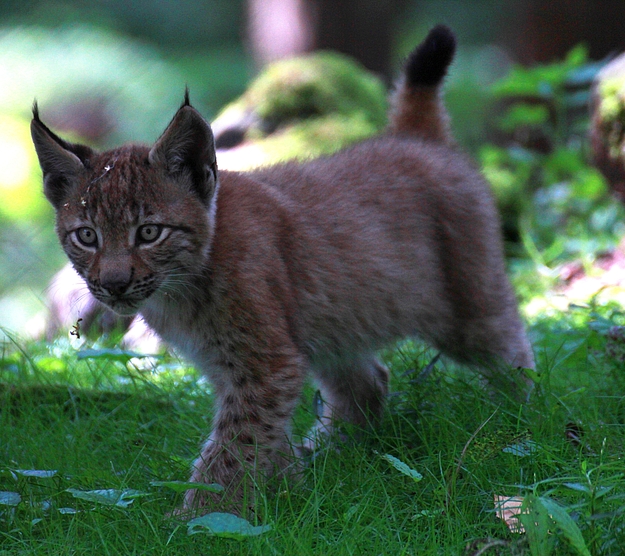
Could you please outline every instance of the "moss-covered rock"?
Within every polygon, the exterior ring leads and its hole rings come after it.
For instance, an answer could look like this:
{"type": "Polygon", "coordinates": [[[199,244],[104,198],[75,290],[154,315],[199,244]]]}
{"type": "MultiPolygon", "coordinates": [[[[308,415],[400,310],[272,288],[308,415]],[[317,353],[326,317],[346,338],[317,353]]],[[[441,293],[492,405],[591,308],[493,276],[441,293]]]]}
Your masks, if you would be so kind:
{"type": "Polygon", "coordinates": [[[218,149],[225,150],[237,148],[232,154],[219,157],[220,166],[241,168],[291,159],[300,159],[331,153],[349,144],[372,135],[385,126],[387,106],[385,86],[381,81],[350,58],[334,53],[324,52],[272,63],[264,69],[241,97],[224,108],[213,123],[218,149]]]}

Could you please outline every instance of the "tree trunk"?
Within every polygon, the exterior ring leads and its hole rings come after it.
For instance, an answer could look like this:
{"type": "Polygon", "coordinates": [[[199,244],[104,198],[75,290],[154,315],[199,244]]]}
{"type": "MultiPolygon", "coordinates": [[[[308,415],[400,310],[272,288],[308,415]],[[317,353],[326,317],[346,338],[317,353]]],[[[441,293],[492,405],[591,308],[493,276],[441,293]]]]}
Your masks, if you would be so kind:
{"type": "Polygon", "coordinates": [[[248,0],[248,34],[249,46],[257,63],[261,66],[274,60],[318,49],[331,49],[347,54],[357,59],[368,69],[389,79],[392,73],[392,46],[394,23],[402,8],[407,4],[407,0],[248,0]]]}

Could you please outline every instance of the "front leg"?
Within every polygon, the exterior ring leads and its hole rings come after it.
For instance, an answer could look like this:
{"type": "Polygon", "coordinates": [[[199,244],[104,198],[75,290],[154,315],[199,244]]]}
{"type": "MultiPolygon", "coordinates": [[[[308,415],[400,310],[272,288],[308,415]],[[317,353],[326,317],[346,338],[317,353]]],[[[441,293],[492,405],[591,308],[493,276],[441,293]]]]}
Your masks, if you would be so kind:
{"type": "Polygon", "coordinates": [[[200,490],[188,490],[185,496],[183,510],[195,513],[217,502],[219,506],[237,510],[253,505],[253,489],[257,481],[285,470],[292,460],[292,450],[289,439],[291,419],[302,389],[306,374],[306,368],[303,357],[291,348],[284,347],[269,354],[256,352],[253,357],[243,357],[239,354],[226,356],[210,374],[214,385],[217,405],[212,432],[195,464],[190,481],[208,483],[218,483],[227,489],[224,496],[215,496],[200,490]]]}

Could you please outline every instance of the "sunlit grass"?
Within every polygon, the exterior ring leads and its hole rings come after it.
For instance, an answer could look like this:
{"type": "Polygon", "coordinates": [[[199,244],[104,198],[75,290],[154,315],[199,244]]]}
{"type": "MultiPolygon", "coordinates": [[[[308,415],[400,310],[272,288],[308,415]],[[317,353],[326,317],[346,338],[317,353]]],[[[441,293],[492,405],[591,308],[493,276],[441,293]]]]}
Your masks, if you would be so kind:
{"type": "MultiPolygon", "coordinates": [[[[618,524],[624,510],[623,465],[625,365],[605,331],[624,320],[617,306],[595,306],[536,320],[531,327],[541,377],[530,405],[523,407],[485,389],[474,373],[440,359],[427,374],[423,372],[435,354],[419,344],[405,342],[383,356],[393,369],[393,393],[381,427],[345,444],[339,451],[324,448],[312,461],[300,481],[260,491],[256,524],[273,526],[270,531],[241,540],[218,539],[203,532],[188,537],[186,524],[166,517],[180,502],[180,495],[166,488],[151,486],[152,481],[187,480],[189,466],[210,426],[211,405],[210,390],[197,373],[169,355],[147,362],[125,356],[123,351],[102,352],[99,358],[80,359],[80,350],[64,339],[49,345],[19,341],[4,343],[0,371],[0,491],[18,493],[22,501],[16,506],[0,505],[0,549],[27,554],[69,554],[68,544],[75,552],[185,554],[195,550],[219,554],[418,554],[461,553],[467,543],[494,537],[521,551],[528,550],[526,537],[510,532],[495,515],[493,496],[546,496],[569,511],[594,554],[618,554],[625,544],[625,531],[618,524]],[[124,508],[78,500],[67,489],[133,489],[145,494],[124,508]],[[393,457],[423,476],[416,481],[391,464],[393,457]],[[55,470],[55,477],[23,476],[15,470],[55,470]]],[[[308,389],[296,423],[296,435],[310,425],[312,389],[308,389]]],[[[566,553],[567,540],[554,532],[558,550],[566,553]]]]}
{"type": "MultiPolygon", "coordinates": [[[[0,345],[0,554],[373,554],[477,554],[483,544],[496,540],[501,554],[625,554],[625,464],[622,459],[625,431],[625,323],[617,287],[572,295],[562,293],[559,266],[578,258],[589,272],[598,253],[614,248],[623,234],[623,208],[610,198],[601,176],[589,167],[576,142],[565,142],[545,156],[517,147],[485,147],[481,161],[504,210],[504,222],[517,228],[518,240],[509,251],[511,275],[526,319],[537,362],[536,386],[529,404],[519,405],[502,392],[490,391],[473,371],[455,366],[418,342],[404,341],[381,354],[392,371],[392,393],[380,427],[336,447],[320,449],[300,478],[289,485],[277,480],[259,492],[252,526],[272,526],[258,535],[235,539],[209,535],[204,529],[189,537],[186,523],[168,516],[181,502],[181,494],[162,483],[188,480],[190,466],[210,428],[212,413],[211,386],[193,369],[170,353],[144,358],[118,349],[113,341],[84,342],[63,338],[47,343],[24,339],[7,330],[0,345]],[[560,522],[546,520],[543,526],[530,514],[526,535],[514,534],[496,514],[494,496],[542,500],[562,508],[582,536],[582,545],[573,543],[560,522]]],[[[118,114],[120,139],[154,136],[168,116],[156,107],[177,105],[180,95],[170,84],[179,81],[178,70],[153,54],[98,34],[94,43],[101,51],[117,53],[94,65],[91,51],[82,50],[67,71],[79,82],[101,90],[118,89],[115,79],[124,80],[118,94],[129,99],[118,114]],[[115,59],[126,62],[122,73],[108,71],[115,59]],[[153,69],[149,72],[134,72],[135,64],[153,69]],[[158,87],[152,87],[154,74],[162,75],[158,87]]],[[[68,48],[77,49],[88,30],[80,29],[41,41],[25,31],[15,35],[27,49],[38,49],[36,58],[47,72],[35,72],[36,82],[13,78],[12,104],[25,130],[28,108],[16,110],[47,75],[53,86],[40,100],[44,108],[55,89],[72,89],[47,60],[73,36],[68,48]]],[[[52,258],[49,246],[38,247],[31,220],[8,230],[0,267],[11,269],[30,247],[39,259],[4,281],[22,285],[52,258]]],[[[295,441],[313,422],[314,387],[308,385],[294,423],[295,441]]],[[[535,112],[516,112],[514,125],[535,124],[535,112]]],[[[200,61],[182,65],[196,65],[197,84],[204,82],[200,61]]],[[[2,325],[14,324],[13,312],[3,311],[2,325]]],[[[560,86],[565,75],[556,67],[550,69],[560,86]]],[[[5,204],[18,221],[20,206],[5,204]]],[[[229,82],[234,77],[227,72],[219,78],[229,82]]]]}

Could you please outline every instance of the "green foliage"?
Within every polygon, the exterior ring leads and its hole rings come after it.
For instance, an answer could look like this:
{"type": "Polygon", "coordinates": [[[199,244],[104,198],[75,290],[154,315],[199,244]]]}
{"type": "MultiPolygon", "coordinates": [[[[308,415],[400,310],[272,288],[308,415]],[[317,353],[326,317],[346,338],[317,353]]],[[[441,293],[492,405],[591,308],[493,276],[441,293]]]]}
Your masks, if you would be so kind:
{"type": "Polygon", "coordinates": [[[379,128],[386,123],[385,89],[381,82],[347,57],[335,53],[325,52],[305,57],[286,60],[268,66],[258,77],[243,96],[243,101],[248,105],[254,107],[256,114],[272,129],[293,120],[299,120],[305,117],[316,117],[326,115],[348,115],[360,110],[367,116],[373,125],[379,128]]]}
{"type": "MultiPolygon", "coordinates": [[[[575,551],[585,545],[592,554],[616,554],[625,544],[625,533],[619,521],[625,510],[621,448],[624,437],[620,392],[625,385],[624,367],[609,356],[607,331],[623,322],[616,306],[596,306],[540,320],[531,328],[538,356],[540,376],[532,403],[524,409],[502,397],[489,397],[472,373],[434,358],[432,352],[415,342],[403,342],[384,356],[393,369],[391,406],[378,432],[367,432],[336,450],[321,450],[288,490],[279,482],[257,493],[256,522],[243,522],[233,516],[214,516],[185,524],[166,516],[179,504],[190,464],[210,426],[211,396],[200,377],[167,355],[148,362],[118,351],[91,347],[98,357],[83,357],[65,340],[48,345],[16,342],[3,346],[0,378],[0,548],[28,554],[63,554],[69,538],[74,550],[86,552],[187,554],[191,551],[218,554],[240,553],[384,554],[453,552],[473,540],[489,537],[519,551],[525,542],[529,550],[575,551]],[[534,497],[545,511],[525,527],[544,522],[543,528],[520,537],[510,534],[494,516],[492,496],[501,493],[534,497]],[[567,441],[566,430],[569,422],[578,423],[580,439],[577,444],[567,441]]],[[[295,424],[296,435],[306,431],[313,411],[306,401],[295,424]]]]}
{"type": "Polygon", "coordinates": [[[605,150],[605,156],[611,160],[613,164],[622,166],[625,116],[625,80],[623,76],[623,69],[625,65],[625,58],[621,55],[606,66],[600,75],[593,99],[593,106],[595,110],[595,116],[593,121],[595,150],[605,150]]]}
{"type": "Polygon", "coordinates": [[[536,106],[524,104],[513,104],[501,118],[499,122],[499,127],[504,131],[512,133],[517,129],[523,126],[541,126],[547,124],[550,116],[549,111],[546,106],[538,105],[536,106]]]}
{"type": "Polygon", "coordinates": [[[76,355],[78,360],[85,359],[93,359],[97,360],[100,359],[108,361],[114,361],[123,363],[127,363],[134,358],[139,358],[139,359],[148,357],[153,358],[154,356],[117,348],[102,348],[94,349],[89,348],[78,351],[76,355]]]}
{"type": "MultiPolygon", "coordinates": [[[[493,86],[492,92],[505,108],[496,125],[503,134],[499,145],[484,145],[479,154],[485,176],[492,185],[501,210],[505,230],[509,239],[520,239],[524,248],[538,265],[547,266],[576,257],[587,257],[615,245],[623,232],[623,208],[611,198],[604,178],[589,162],[585,147],[588,118],[586,109],[590,81],[599,69],[599,64],[588,63],[585,49],[581,46],[573,49],[562,62],[530,68],[515,67],[508,76],[493,86]]],[[[512,245],[510,253],[519,254],[512,245]]]]}
{"type": "Polygon", "coordinates": [[[224,491],[224,487],[218,484],[213,484],[199,483],[184,481],[151,481],[149,485],[157,487],[167,487],[179,493],[184,492],[189,489],[202,490],[215,493],[219,493],[224,491]]]}
{"type": "Polygon", "coordinates": [[[580,556],[591,556],[587,547],[581,532],[575,521],[570,516],[565,509],[552,499],[547,497],[540,497],[535,500],[545,508],[549,516],[553,521],[555,525],[560,531],[563,537],[580,556]]]}
{"type": "Polygon", "coordinates": [[[184,89],[184,78],[177,69],[164,61],[154,49],[131,41],[115,33],[88,26],[73,24],[53,31],[40,27],[26,27],[0,30],[0,68],[12,76],[6,78],[0,94],[2,112],[28,117],[32,100],[37,98],[44,118],[61,108],[87,101],[91,102],[91,111],[103,110],[114,132],[109,139],[114,142],[131,137],[141,140],[153,140],[166,124],[169,112],[164,111],[165,107],[178,105],[184,89]],[[182,83],[178,90],[172,87],[172,83],[182,83]]]}
{"type": "Polygon", "coordinates": [[[519,515],[519,519],[525,528],[532,556],[548,556],[552,553],[556,539],[550,535],[550,527],[552,522],[547,509],[536,496],[529,495],[525,498],[523,512],[519,515]]]}
{"type": "Polygon", "coordinates": [[[608,474],[611,467],[602,465],[589,471],[587,460],[582,460],[580,482],[571,482],[575,477],[554,478],[541,481],[533,486],[534,490],[545,490],[544,494],[539,495],[533,492],[525,496],[519,518],[526,530],[528,541],[532,554],[543,556],[560,553],[557,549],[558,545],[566,544],[577,554],[584,556],[595,554],[618,553],[619,541],[615,541],[609,530],[625,511],[622,501],[625,497],[623,493],[613,494],[614,490],[622,479],[622,473],[608,474]],[[571,500],[570,491],[581,494],[574,504],[567,505],[565,500],[571,500]],[[593,475],[603,474],[600,480],[600,487],[593,475]]]}
{"type": "Polygon", "coordinates": [[[585,64],[588,58],[586,48],[582,45],[578,45],[570,51],[564,60],[555,63],[527,68],[520,66],[513,69],[508,76],[493,87],[494,94],[500,97],[518,97],[522,96],[546,98],[558,103],[571,72],[577,70],[585,64]]]}

